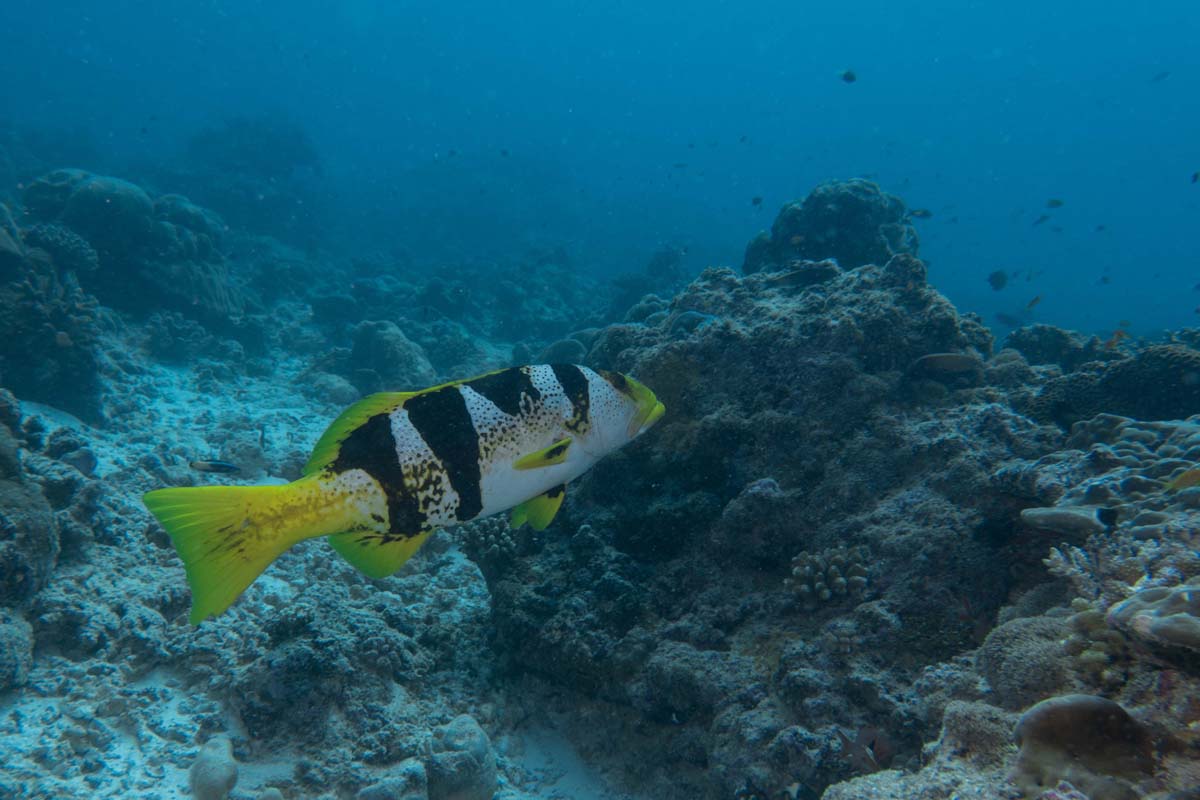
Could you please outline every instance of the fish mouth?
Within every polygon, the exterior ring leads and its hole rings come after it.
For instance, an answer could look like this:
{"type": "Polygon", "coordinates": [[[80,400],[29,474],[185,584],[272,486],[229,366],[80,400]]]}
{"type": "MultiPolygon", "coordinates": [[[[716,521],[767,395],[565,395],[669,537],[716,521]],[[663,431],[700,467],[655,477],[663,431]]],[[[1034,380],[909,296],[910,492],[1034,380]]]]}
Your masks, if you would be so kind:
{"type": "Polygon", "coordinates": [[[649,388],[632,379],[627,379],[631,395],[637,404],[636,410],[630,421],[628,429],[628,437],[632,439],[648,430],[664,415],[666,410],[664,405],[649,388]]]}

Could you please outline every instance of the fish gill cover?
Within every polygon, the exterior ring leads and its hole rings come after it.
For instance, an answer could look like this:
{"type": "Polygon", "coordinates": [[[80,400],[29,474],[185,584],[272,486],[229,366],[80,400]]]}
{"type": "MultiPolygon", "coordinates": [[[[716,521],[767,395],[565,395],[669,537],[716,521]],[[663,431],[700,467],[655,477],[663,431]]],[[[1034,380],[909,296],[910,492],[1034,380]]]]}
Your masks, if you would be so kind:
{"type": "Polygon", "coordinates": [[[1195,253],[1200,13],[1176,1],[1143,14],[943,3],[826,6],[608,3],[445,8],[436,4],[216,2],[171,8],[136,2],[99,13],[72,2],[4,5],[0,18],[0,798],[176,797],[533,800],[540,798],[1193,798],[1200,768],[1200,337],[1195,253]],[[345,538],[302,542],[244,572],[268,525],[245,498],[293,497],[270,518],[284,531],[314,508],[285,483],[346,480],[354,491],[319,500],[408,543],[400,558],[377,559],[345,538]],[[208,579],[249,583],[241,597],[197,613],[181,555],[228,565],[208,579]],[[502,486],[517,509],[432,531],[431,517],[481,510],[502,486]],[[181,545],[180,530],[219,518],[219,538],[181,545]],[[145,493],[176,502],[165,529],[142,502],[145,493]],[[565,488],[543,480],[589,457],[565,488]]]}

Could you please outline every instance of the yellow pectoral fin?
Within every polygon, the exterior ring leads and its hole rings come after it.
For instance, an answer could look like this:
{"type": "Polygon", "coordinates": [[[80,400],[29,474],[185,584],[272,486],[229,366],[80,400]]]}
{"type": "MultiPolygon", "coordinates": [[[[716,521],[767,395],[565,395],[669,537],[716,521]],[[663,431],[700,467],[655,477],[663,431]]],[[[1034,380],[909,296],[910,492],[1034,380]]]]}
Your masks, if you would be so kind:
{"type": "Polygon", "coordinates": [[[560,464],[565,462],[572,439],[568,437],[554,443],[545,449],[523,456],[515,461],[513,465],[516,470],[528,470],[560,464]]]}
{"type": "Polygon", "coordinates": [[[550,525],[562,504],[565,494],[565,485],[559,485],[513,508],[510,518],[511,527],[516,528],[527,522],[536,531],[542,531],[550,525]]]}
{"type": "Polygon", "coordinates": [[[421,547],[433,531],[426,530],[409,537],[396,538],[371,531],[352,531],[332,535],[327,538],[335,550],[357,569],[372,578],[383,578],[393,574],[421,547]]]}

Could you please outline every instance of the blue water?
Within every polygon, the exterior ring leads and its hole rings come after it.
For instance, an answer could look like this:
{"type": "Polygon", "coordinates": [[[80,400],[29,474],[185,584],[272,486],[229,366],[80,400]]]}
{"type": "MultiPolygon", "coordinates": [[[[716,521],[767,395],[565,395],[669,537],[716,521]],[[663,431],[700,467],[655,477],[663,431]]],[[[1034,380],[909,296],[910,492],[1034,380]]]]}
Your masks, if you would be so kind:
{"type": "Polygon", "coordinates": [[[663,242],[688,247],[688,268],[740,263],[745,241],[772,221],[776,209],[826,179],[866,175],[934,217],[919,224],[933,282],[963,309],[1016,313],[1037,295],[1043,299],[1027,318],[1095,332],[1111,331],[1123,318],[1140,334],[1193,323],[1200,298],[1195,236],[1200,220],[1200,185],[1189,181],[1200,166],[1200,9],[1186,0],[1135,7],[1119,3],[879,2],[832,3],[636,2],[513,4],[404,2],[41,2],[6,0],[0,11],[0,118],[90,146],[81,166],[122,174],[130,162],[172,162],[197,130],[239,113],[286,116],[308,133],[322,161],[323,247],[345,253],[402,247],[418,260],[517,256],[530,246],[563,244],[578,267],[612,274],[638,268],[663,242]],[[984,277],[993,270],[1033,270],[1038,277],[993,293],[984,277]],[[849,68],[859,77],[852,85],[839,78],[849,68]],[[1063,200],[1063,208],[1046,210],[1049,197],[1063,200]]]}

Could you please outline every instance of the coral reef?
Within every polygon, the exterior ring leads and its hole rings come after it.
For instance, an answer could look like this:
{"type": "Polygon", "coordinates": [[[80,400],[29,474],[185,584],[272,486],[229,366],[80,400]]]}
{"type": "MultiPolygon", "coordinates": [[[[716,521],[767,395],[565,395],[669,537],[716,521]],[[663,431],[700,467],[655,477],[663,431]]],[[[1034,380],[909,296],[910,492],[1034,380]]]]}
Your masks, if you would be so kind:
{"type": "Polygon", "coordinates": [[[257,306],[257,300],[232,277],[220,248],[224,224],[211,212],[194,205],[180,195],[165,195],[154,199],[142,188],[125,180],[73,169],[55,170],[29,183],[22,196],[31,244],[45,248],[59,270],[74,269],[83,287],[109,305],[141,314],[168,308],[221,325],[257,306]]]}
{"type": "Polygon", "coordinates": [[[779,212],[769,235],[762,233],[747,245],[742,271],[746,274],[792,268],[791,263],[799,261],[819,261],[832,257],[842,269],[851,269],[870,264],[881,265],[897,254],[917,254],[917,236],[907,217],[907,211],[901,199],[884,192],[875,184],[866,180],[854,180],[821,184],[801,202],[788,204],[779,212]]]}
{"type": "Polygon", "coordinates": [[[203,744],[189,771],[189,788],[193,796],[199,800],[225,800],[236,785],[238,776],[237,765],[232,753],[232,743],[227,737],[219,736],[210,739],[203,744]]]}
{"type": "MultiPolygon", "coordinates": [[[[615,795],[661,798],[931,798],[1186,796],[1197,785],[1199,526],[1200,417],[1192,417],[1197,335],[1112,348],[1045,325],[1015,331],[1000,352],[977,316],[960,313],[928,283],[903,204],[865,181],[826,185],[782,211],[771,236],[752,243],[745,274],[711,268],[687,283],[680,254],[666,249],[621,286],[607,288],[553,249],[501,264],[479,257],[426,269],[400,253],[324,259],[243,229],[250,223],[209,200],[233,226],[184,199],[75,169],[32,180],[16,218],[0,214],[1,367],[0,440],[0,796],[176,796],[202,796],[462,800],[615,795]],[[632,373],[654,389],[669,410],[655,429],[569,486],[563,508],[548,530],[513,529],[502,514],[437,535],[394,577],[365,579],[318,540],[288,550],[227,614],[191,628],[183,572],[167,538],[138,500],[151,487],[294,479],[328,420],[366,391],[415,388],[538,355],[632,373]],[[232,293],[186,301],[155,281],[192,293],[210,278],[232,293]],[[99,198],[113,198],[103,232],[78,217],[99,198]],[[192,471],[192,460],[229,459],[242,471],[231,476],[192,471]]],[[[254,152],[257,133],[232,126],[193,154],[218,171],[254,152]]],[[[296,174],[316,171],[301,146],[261,169],[281,175],[279,204],[296,174]]]]}
{"type": "Polygon", "coordinates": [[[0,255],[0,267],[5,271],[0,277],[0,306],[6,310],[0,317],[0,383],[28,399],[52,403],[87,420],[96,421],[102,419],[98,307],[95,299],[81,290],[73,272],[63,272],[47,251],[36,248],[26,249],[6,234],[14,247],[6,259],[0,255]]]}
{"type": "Polygon", "coordinates": [[[1064,780],[1096,800],[1133,800],[1141,795],[1129,783],[1153,775],[1155,764],[1150,735],[1120,705],[1104,698],[1086,695],[1069,695],[1042,701],[1025,712],[1016,726],[1014,734],[1020,749],[1013,776],[1013,782],[1029,796],[1064,780]]]}
{"type": "Polygon", "coordinates": [[[793,558],[791,576],[784,584],[795,590],[805,608],[809,610],[815,609],[818,604],[847,597],[860,595],[866,586],[868,579],[867,564],[870,552],[864,547],[846,548],[841,546],[827,549],[818,554],[803,553],[793,558]]]}
{"type": "MultiPolygon", "coordinates": [[[[20,419],[15,400],[6,390],[0,390],[0,402],[7,410],[0,424],[0,606],[23,606],[47,584],[61,551],[59,523],[41,488],[19,458],[19,443],[16,436],[20,419]]],[[[8,640],[14,647],[11,663],[6,670],[16,678],[28,671],[20,668],[23,660],[18,646],[21,621],[10,619],[7,624],[8,640]]]]}
{"type": "Polygon", "coordinates": [[[1200,583],[1190,583],[1171,587],[1160,586],[1143,588],[1109,610],[1108,617],[1110,624],[1153,646],[1182,649],[1200,654],[1200,583]]]}
{"type": "Polygon", "coordinates": [[[1182,419],[1200,412],[1200,351],[1180,343],[1148,346],[1125,358],[1109,362],[1088,362],[1077,370],[1047,382],[1029,402],[1028,409],[1031,415],[1067,426],[1077,421],[1103,413],[1132,417],[1144,420],[1182,419]]]}

